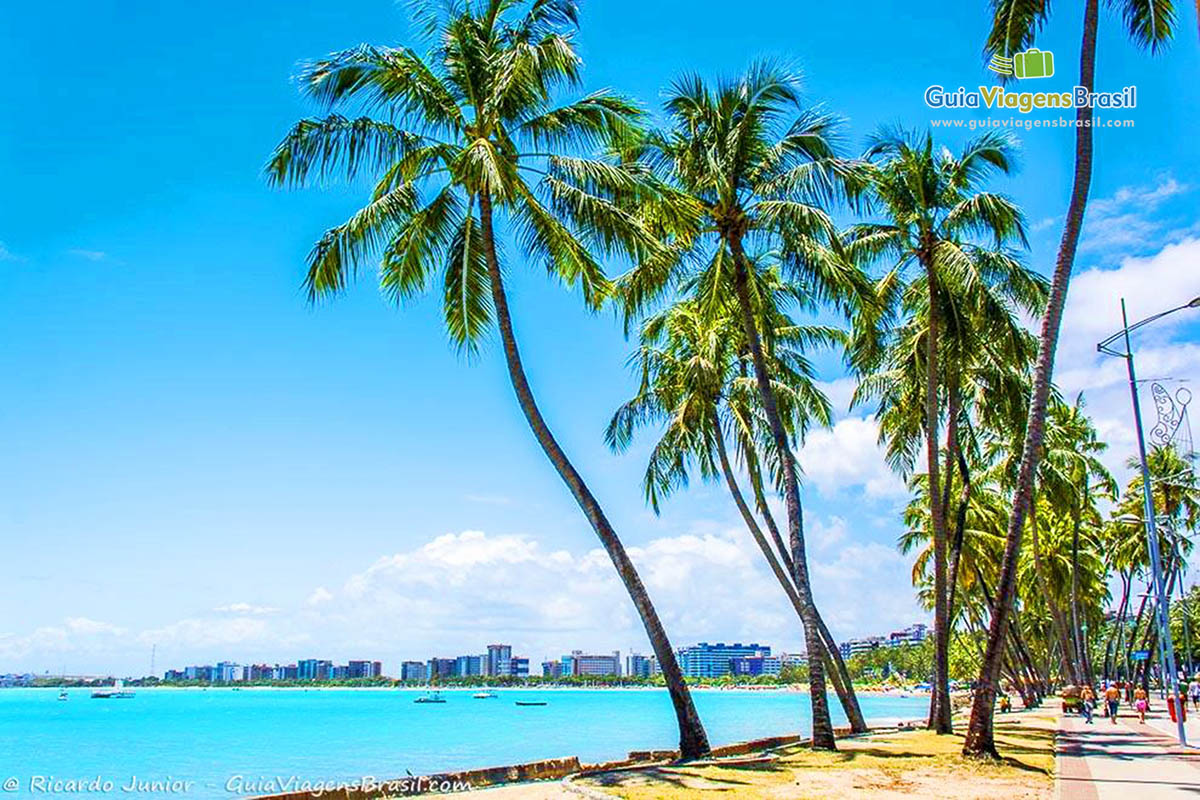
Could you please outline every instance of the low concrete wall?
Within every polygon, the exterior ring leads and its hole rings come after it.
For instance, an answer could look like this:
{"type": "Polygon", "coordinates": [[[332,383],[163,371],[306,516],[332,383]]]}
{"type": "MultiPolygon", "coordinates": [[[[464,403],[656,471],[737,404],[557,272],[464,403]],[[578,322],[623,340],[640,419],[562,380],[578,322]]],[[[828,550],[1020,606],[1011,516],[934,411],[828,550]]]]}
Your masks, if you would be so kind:
{"type": "Polygon", "coordinates": [[[414,796],[436,792],[461,791],[499,784],[561,779],[581,771],[581,764],[576,756],[554,759],[514,765],[493,767],[423,776],[413,776],[364,784],[351,784],[280,794],[258,796],[252,800],[370,800],[383,797],[414,796]]]}

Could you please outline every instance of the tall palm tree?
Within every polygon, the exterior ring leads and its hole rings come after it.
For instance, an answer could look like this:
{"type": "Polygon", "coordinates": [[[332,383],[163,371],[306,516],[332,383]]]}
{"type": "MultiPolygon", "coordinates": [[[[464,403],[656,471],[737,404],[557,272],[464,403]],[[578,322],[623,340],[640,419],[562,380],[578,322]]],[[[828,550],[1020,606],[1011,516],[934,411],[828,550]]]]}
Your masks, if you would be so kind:
{"type": "MultiPolygon", "coordinates": [[[[644,321],[638,350],[634,358],[642,378],[636,395],[617,410],[605,434],[612,449],[622,451],[631,444],[636,428],[656,423],[663,430],[650,455],[644,478],[645,497],[657,514],[663,499],[677,488],[687,484],[694,470],[708,481],[722,476],[743,521],[802,622],[803,604],[794,583],[787,549],[761,496],[763,460],[774,462],[754,380],[747,378],[750,366],[737,309],[731,306],[722,315],[707,314],[696,297],[686,297],[644,321]],[[768,539],[739,485],[735,461],[749,474],[758,509],[771,531],[768,539]],[[731,457],[727,440],[733,440],[735,453],[731,457]]],[[[762,305],[757,311],[759,328],[770,345],[772,379],[789,432],[801,439],[810,423],[830,424],[830,404],[816,385],[812,367],[804,353],[811,345],[840,343],[842,332],[819,326],[796,325],[786,313],[786,306],[803,304],[804,294],[782,280],[775,269],[755,266],[753,276],[762,305]]],[[[823,657],[853,733],[868,730],[848,672],[835,643],[822,622],[823,657]]]]}
{"type": "Polygon", "coordinates": [[[409,48],[358,47],[313,62],[301,73],[302,90],[332,113],[299,122],[278,146],[266,169],[276,185],[300,185],[327,178],[371,178],[375,188],[366,206],[321,238],[310,256],[307,284],[312,299],[343,290],[361,262],[380,256],[381,286],[398,303],[431,288],[440,265],[445,324],[454,344],[471,351],[495,323],[499,331],[510,379],[523,413],[538,442],[597,534],[636,607],[670,692],[678,722],[682,757],[693,758],[709,752],[707,737],[660,619],[628,554],[597,501],[548,428],[524,372],[503,281],[501,241],[506,234],[521,241],[526,257],[566,284],[579,287],[588,308],[596,308],[609,296],[610,285],[593,250],[650,262],[659,246],[625,209],[646,184],[636,170],[588,157],[596,148],[613,146],[636,131],[640,113],[629,100],[601,91],[556,106],[560,92],[578,87],[581,63],[571,38],[577,26],[577,4],[571,0],[467,0],[454,4],[418,3],[418,16],[434,42],[425,56],[409,48]]]}
{"type": "MultiPolygon", "coordinates": [[[[1088,106],[1076,110],[1075,146],[1073,186],[1051,284],[1049,300],[1040,330],[1038,358],[1031,393],[1021,463],[1010,517],[1005,554],[997,591],[996,611],[990,623],[985,656],[976,685],[970,721],[963,751],[965,755],[998,757],[994,741],[993,720],[996,689],[1009,610],[1014,597],[1018,557],[1037,472],[1058,336],[1068,287],[1088,199],[1093,167],[1093,110],[1088,106]]],[[[993,22],[984,50],[985,61],[994,55],[1011,56],[1031,45],[1050,14],[1050,0],[992,0],[993,22]]],[[[1128,35],[1137,46],[1156,52],[1172,38],[1175,20],[1174,5],[1168,0],[1116,0],[1111,4],[1119,10],[1128,35]]],[[[1077,83],[1091,93],[1094,87],[1099,0],[1084,0],[1079,76],[1077,83]]]]}
{"type": "Polygon", "coordinates": [[[802,105],[797,75],[777,65],[765,61],[750,68],[743,76],[711,86],[697,76],[686,76],[672,84],[665,106],[668,127],[647,137],[636,154],[677,191],[683,210],[668,220],[654,208],[649,217],[668,232],[679,256],[672,264],[660,259],[643,265],[625,283],[629,307],[636,311],[677,281],[697,263],[705,265],[696,290],[712,304],[734,296],[771,440],[779,461],[780,483],[788,515],[788,548],[792,560],[793,580],[803,605],[805,638],[809,659],[814,748],[836,749],[826,693],[825,671],[818,655],[823,649],[806,556],[797,463],[769,371],[769,356],[756,320],[751,261],[758,252],[778,251],[785,276],[804,286],[813,299],[842,301],[869,286],[858,271],[836,255],[836,228],[825,206],[854,186],[853,165],[838,157],[834,143],[836,119],[802,105]]]}
{"type": "MultiPolygon", "coordinates": [[[[875,136],[868,149],[870,190],[888,221],[853,226],[847,250],[862,259],[889,261],[889,275],[898,276],[917,269],[924,296],[922,393],[920,429],[924,434],[927,476],[933,490],[929,494],[934,555],[934,622],[935,682],[929,726],[939,733],[950,733],[948,567],[946,510],[942,497],[939,427],[943,414],[939,399],[947,377],[939,340],[944,321],[941,313],[954,293],[952,286],[965,287],[990,282],[996,275],[1021,276],[1021,268],[1004,248],[1012,242],[1025,243],[1022,213],[1004,196],[980,190],[981,183],[994,171],[1009,172],[1014,146],[1009,137],[990,133],[968,142],[959,154],[935,146],[932,135],[885,129],[875,136]],[[973,241],[980,234],[992,237],[984,246],[973,241]]],[[[878,366],[876,358],[860,353],[858,368],[867,373],[878,366]]]]}

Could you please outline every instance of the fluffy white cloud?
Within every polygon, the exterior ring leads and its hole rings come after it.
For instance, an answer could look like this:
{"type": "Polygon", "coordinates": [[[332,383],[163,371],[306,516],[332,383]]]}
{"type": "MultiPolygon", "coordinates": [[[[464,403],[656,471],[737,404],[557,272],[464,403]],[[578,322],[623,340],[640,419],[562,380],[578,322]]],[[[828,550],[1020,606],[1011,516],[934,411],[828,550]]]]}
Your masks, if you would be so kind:
{"type": "MultiPolygon", "coordinates": [[[[130,672],[144,671],[140,658],[156,645],[159,669],[227,659],[246,663],[259,660],[288,661],[303,657],[382,658],[393,672],[399,660],[480,651],[491,641],[507,641],[534,662],[575,648],[649,651],[642,626],[604,550],[571,551],[548,549],[533,537],[466,531],[434,538],[413,549],[383,557],[332,587],[314,590],[315,604],[305,601],[270,614],[255,613],[262,607],[239,602],[151,629],[135,631],[81,617],[23,635],[0,635],[0,658],[9,664],[90,663],[100,670],[113,663],[133,663],[130,672]]],[[[702,640],[758,640],[785,651],[802,647],[800,624],[745,529],[706,523],[689,532],[652,539],[628,550],[676,646],[702,640]]],[[[905,563],[891,548],[858,537],[844,518],[810,518],[811,564],[818,599],[837,637],[879,632],[923,617],[911,602],[884,595],[892,591],[911,598],[905,563]]]]}
{"type": "Polygon", "coordinates": [[[1162,241],[1165,222],[1154,215],[1165,202],[1172,198],[1190,191],[1191,187],[1180,183],[1169,175],[1162,175],[1151,185],[1122,187],[1111,196],[1094,200],[1088,206],[1080,248],[1081,253],[1101,253],[1102,257],[1114,258],[1128,252],[1137,252],[1162,241]]]}
{"type": "Polygon", "coordinates": [[[845,490],[857,490],[874,499],[891,499],[905,496],[907,491],[903,482],[888,466],[884,458],[884,452],[878,443],[879,429],[873,416],[861,417],[848,417],[838,421],[832,428],[810,432],[799,455],[806,482],[816,487],[823,495],[830,496],[845,490]]]}
{"type": "MultiPolygon", "coordinates": [[[[1191,238],[1169,245],[1149,257],[1127,257],[1115,268],[1091,268],[1078,273],[1072,280],[1064,313],[1060,344],[1056,356],[1055,380],[1069,399],[1083,391],[1101,436],[1111,445],[1106,462],[1120,477],[1128,474],[1122,464],[1135,448],[1125,361],[1097,353],[1095,344],[1121,328],[1120,299],[1126,300],[1131,322],[1185,303],[1200,295],[1200,239],[1191,238]]],[[[1196,380],[1196,365],[1200,363],[1200,345],[1189,340],[1188,329],[1200,321],[1200,312],[1187,310],[1167,317],[1136,333],[1134,343],[1139,380],[1161,380],[1173,392],[1181,381],[1196,380]]],[[[1156,420],[1147,383],[1140,383],[1144,425],[1149,429],[1156,420]]]]}

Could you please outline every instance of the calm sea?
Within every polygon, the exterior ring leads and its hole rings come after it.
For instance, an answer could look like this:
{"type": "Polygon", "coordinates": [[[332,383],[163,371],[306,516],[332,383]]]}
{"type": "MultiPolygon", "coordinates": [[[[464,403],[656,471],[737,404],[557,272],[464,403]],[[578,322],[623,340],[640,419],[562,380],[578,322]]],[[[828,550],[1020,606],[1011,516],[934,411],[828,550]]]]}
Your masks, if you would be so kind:
{"type": "MultiPolygon", "coordinates": [[[[415,704],[419,692],[404,690],[138,690],[134,699],[92,700],[87,690],[69,690],[69,701],[59,702],[57,690],[0,689],[0,784],[16,777],[19,787],[3,783],[7,796],[48,795],[58,781],[109,781],[115,795],[135,777],[139,781],[190,781],[186,798],[225,798],[269,792],[290,777],[314,782],[348,781],[371,775],[380,778],[506,764],[575,754],[587,762],[621,758],[631,749],[673,748],[678,741],[668,694],[659,690],[548,691],[500,690],[498,699],[473,699],[470,691],[445,691],[446,704],[415,704]],[[547,706],[519,707],[515,700],[546,700],[547,706]]],[[[696,691],[696,703],[714,745],[808,729],[809,708],[807,694],[788,692],[696,691]]],[[[865,717],[874,721],[918,718],[928,705],[924,697],[861,697],[865,717]]],[[[843,721],[835,698],[830,699],[839,721],[843,721]]]]}

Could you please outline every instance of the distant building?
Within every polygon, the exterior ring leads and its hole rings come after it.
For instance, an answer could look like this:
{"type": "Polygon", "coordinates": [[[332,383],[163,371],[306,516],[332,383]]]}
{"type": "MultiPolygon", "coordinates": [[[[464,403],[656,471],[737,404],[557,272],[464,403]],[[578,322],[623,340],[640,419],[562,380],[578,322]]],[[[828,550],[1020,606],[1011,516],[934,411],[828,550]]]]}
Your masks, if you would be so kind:
{"type": "Polygon", "coordinates": [[[428,670],[425,663],[416,661],[406,661],[401,664],[401,672],[400,677],[402,681],[424,682],[428,680],[428,670]]]}
{"type": "Polygon", "coordinates": [[[683,648],[678,652],[680,666],[685,676],[692,678],[713,678],[731,674],[730,661],[735,658],[770,656],[770,648],[756,643],[745,644],[739,643],[728,644],[722,643],[710,644],[705,641],[692,646],[683,648]]]}
{"type": "Polygon", "coordinates": [[[564,655],[561,660],[563,674],[575,676],[621,676],[621,665],[619,652],[615,651],[609,655],[587,654],[575,649],[570,655],[564,655]]]}
{"type": "Polygon", "coordinates": [[[781,668],[797,668],[802,666],[806,666],[808,662],[808,658],[806,653],[786,653],[780,655],[781,668]]]}
{"type": "Polygon", "coordinates": [[[839,645],[839,649],[840,653],[844,659],[870,651],[879,647],[885,646],[888,642],[887,638],[880,636],[872,636],[870,637],[851,639],[844,642],[839,645]]]}
{"type": "Polygon", "coordinates": [[[542,662],[542,675],[544,678],[555,679],[561,678],[563,674],[562,669],[562,663],[558,660],[549,660],[542,662]]]}
{"type": "Polygon", "coordinates": [[[298,662],[297,677],[298,680],[327,680],[331,678],[333,671],[333,661],[316,659],[306,659],[298,662]]]}
{"type": "Polygon", "coordinates": [[[928,636],[928,626],[921,623],[916,623],[905,628],[899,631],[892,632],[887,639],[890,646],[899,646],[911,644],[921,644],[928,636]]]}
{"type": "Polygon", "coordinates": [[[630,677],[639,678],[648,678],[651,676],[653,667],[652,662],[652,657],[649,657],[631,652],[626,658],[626,667],[625,674],[630,677]]]}
{"type": "Polygon", "coordinates": [[[380,661],[371,661],[361,660],[359,661],[349,661],[347,667],[347,677],[350,679],[367,679],[378,678],[382,676],[382,666],[380,661]]]}
{"type": "Polygon", "coordinates": [[[483,672],[483,663],[486,657],[478,655],[464,655],[456,658],[455,662],[454,675],[460,677],[482,676],[483,672]]]}
{"type": "Polygon", "coordinates": [[[455,668],[456,660],[453,658],[431,658],[428,662],[428,676],[430,681],[438,679],[453,677],[455,673],[455,668]]]}
{"type": "Polygon", "coordinates": [[[780,675],[782,670],[782,661],[779,657],[756,655],[734,657],[729,660],[729,671],[731,675],[753,677],[765,675],[776,676],[780,675]]]}
{"type": "Polygon", "coordinates": [[[509,659],[506,675],[519,678],[529,678],[529,659],[525,657],[513,657],[509,659]]]}
{"type": "Polygon", "coordinates": [[[510,674],[512,655],[512,649],[510,645],[502,644],[492,644],[487,646],[485,676],[502,676],[510,674]]]}

